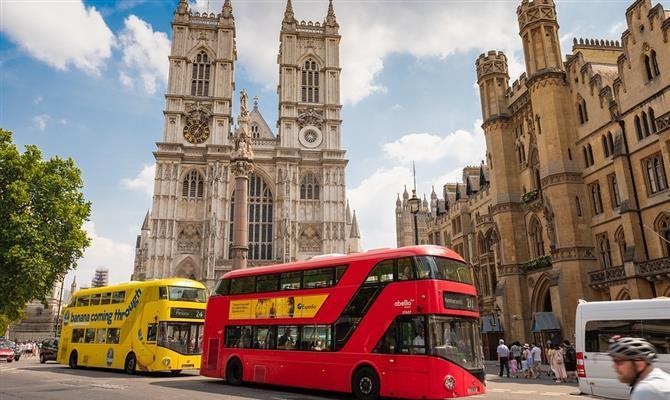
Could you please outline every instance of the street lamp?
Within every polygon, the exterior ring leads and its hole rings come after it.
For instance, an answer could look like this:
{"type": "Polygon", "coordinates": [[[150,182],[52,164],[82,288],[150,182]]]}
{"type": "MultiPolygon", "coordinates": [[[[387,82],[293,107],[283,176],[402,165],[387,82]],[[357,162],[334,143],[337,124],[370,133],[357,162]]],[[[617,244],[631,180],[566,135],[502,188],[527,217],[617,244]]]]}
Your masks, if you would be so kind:
{"type": "Polygon", "coordinates": [[[412,197],[408,201],[410,207],[410,211],[413,215],[414,233],[415,241],[415,245],[419,245],[419,241],[417,221],[417,213],[419,212],[421,201],[416,195],[416,189],[412,189],[412,197]]]}

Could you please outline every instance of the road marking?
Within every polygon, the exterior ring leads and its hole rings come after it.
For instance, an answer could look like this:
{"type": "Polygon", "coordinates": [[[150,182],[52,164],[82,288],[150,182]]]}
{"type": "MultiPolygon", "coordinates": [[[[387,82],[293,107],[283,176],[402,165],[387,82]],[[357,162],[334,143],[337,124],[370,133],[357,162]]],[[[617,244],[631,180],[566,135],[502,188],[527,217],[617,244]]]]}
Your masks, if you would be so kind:
{"type": "Polygon", "coordinates": [[[530,394],[537,393],[537,391],[535,390],[517,390],[510,392],[513,394],[530,394]]]}
{"type": "Polygon", "coordinates": [[[567,395],[566,393],[556,392],[543,392],[539,394],[542,396],[556,396],[567,395]]]}
{"type": "Polygon", "coordinates": [[[487,392],[511,392],[511,389],[499,388],[492,388],[488,389],[487,387],[487,392]]]}

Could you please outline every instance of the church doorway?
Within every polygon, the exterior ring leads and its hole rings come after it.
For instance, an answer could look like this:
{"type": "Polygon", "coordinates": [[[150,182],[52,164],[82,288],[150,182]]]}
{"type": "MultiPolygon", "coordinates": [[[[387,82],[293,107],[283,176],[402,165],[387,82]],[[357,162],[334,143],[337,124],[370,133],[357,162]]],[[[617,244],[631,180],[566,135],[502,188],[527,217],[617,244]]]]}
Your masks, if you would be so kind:
{"type": "Polygon", "coordinates": [[[546,353],[549,346],[557,346],[563,341],[562,332],[558,318],[554,314],[551,298],[550,289],[550,282],[547,276],[544,275],[539,278],[535,288],[532,305],[533,305],[532,330],[533,339],[543,350],[543,362],[548,363],[546,353]]]}

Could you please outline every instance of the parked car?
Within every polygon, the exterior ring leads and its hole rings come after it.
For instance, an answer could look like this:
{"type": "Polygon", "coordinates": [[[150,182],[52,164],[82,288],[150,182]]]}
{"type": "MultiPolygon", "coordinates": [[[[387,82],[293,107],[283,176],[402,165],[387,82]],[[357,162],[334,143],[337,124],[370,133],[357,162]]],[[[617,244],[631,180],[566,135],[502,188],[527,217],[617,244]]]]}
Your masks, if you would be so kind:
{"type": "Polygon", "coordinates": [[[7,341],[8,345],[9,343],[10,348],[12,348],[14,352],[14,361],[19,361],[21,356],[21,351],[19,345],[15,342],[11,341],[7,341]]]}
{"type": "Polygon", "coordinates": [[[58,338],[52,338],[48,339],[42,341],[40,347],[40,363],[44,363],[47,361],[57,361],[58,342],[58,338]]]}
{"type": "Polygon", "coordinates": [[[9,363],[11,363],[14,359],[14,352],[13,348],[10,347],[8,342],[6,341],[2,341],[4,342],[0,342],[0,360],[3,360],[9,363]]]}

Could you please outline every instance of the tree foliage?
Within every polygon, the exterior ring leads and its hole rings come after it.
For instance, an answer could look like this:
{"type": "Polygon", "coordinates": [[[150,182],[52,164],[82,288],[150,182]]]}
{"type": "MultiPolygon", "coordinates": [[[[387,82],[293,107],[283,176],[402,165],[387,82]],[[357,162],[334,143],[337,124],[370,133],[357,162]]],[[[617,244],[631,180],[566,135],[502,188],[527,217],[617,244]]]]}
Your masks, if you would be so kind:
{"type": "Polygon", "coordinates": [[[76,267],[76,262],[83,254],[90,241],[82,227],[83,223],[89,218],[91,206],[85,199],[81,191],[83,184],[81,173],[71,158],[65,160],[58,157],[43,161],[41,151],[36,146],[28,145],[21,154],[12,140],[12,133],[0,128],[0,320],[13,321],[20,318],[27,302],[34,300],[45,300],[57,282],[63,279],[68,270],[76,267]]]}

